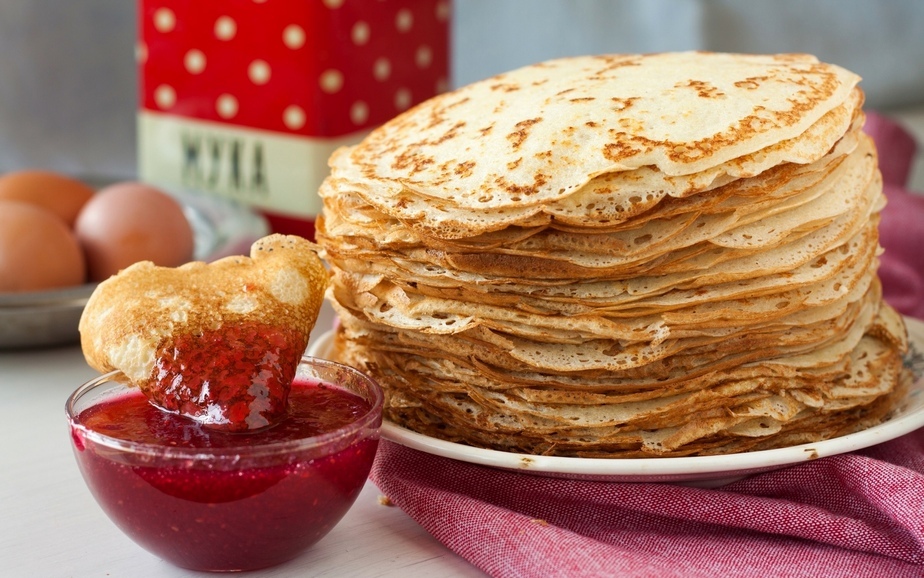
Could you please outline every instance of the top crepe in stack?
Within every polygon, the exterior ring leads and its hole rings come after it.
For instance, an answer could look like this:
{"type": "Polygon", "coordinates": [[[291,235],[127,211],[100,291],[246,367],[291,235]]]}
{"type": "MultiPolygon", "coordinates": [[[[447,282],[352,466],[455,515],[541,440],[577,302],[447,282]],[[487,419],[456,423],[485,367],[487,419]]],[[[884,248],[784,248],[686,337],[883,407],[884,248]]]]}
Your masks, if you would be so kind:
{"type": "Polygon", "coordinates": [[[884,202],[874,146],[863,132],[862,94],[855,74],[806,55],[673,54],[572,57],[521,68],[431,99],[375,130],[358,146],[337,150],[321,192],[325,207],[318,221],[318,239],[334,274],[328,295],[342,321],[336,340],[336,357],[375,376],[387,391],[386,418],[417,432],[478,446],[535,454],[607,457],[673,456],[738,452],[826,439],[878,423],[895,407],[910,379],[901,364],[907,338],[902,319],[882,301],[877,275],[878,216],[884,202]]]}

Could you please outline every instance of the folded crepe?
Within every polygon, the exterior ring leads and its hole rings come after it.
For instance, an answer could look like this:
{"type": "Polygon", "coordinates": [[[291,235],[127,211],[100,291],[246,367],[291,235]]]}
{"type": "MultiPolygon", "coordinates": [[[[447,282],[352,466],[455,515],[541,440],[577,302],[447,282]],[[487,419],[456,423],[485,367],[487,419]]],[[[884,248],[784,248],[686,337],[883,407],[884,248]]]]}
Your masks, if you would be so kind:
{"type": "Polygon", "coordinates": [[[285,418],[290,387],[308,343],[328,281],[328,273],[312,243],[300,237],[273,234],[254,241],[249,256],[228,256],[209,263],[193,262],[174,268],[157,266],[147,260],[133,264],[97,285],[82,313],[79,325],[82,349],[88,365],[101,372],[120,371],[129,382],[141,389],[151,402],[164,410],[187,417],[207,427],[229,431],[255,431],[285,418]]]}
{"type": "Polygon", "coordinates": [[[545,62],[493,77],[428,100],[375,130],[360,145],[336,150],[320,192],[325,205],[317,223],[318,241],[334,275],[327,295],[340,317],[335,356],[374,375],[387,391],[386,418],[413,430],[452,441],[508,451],[569,456],[630,457],[731,453],[827,439],[879,423],[900,403],[910,378],[901,361],[908,342],[903,321],[882,299],[878,278],[878,215],[885,204],[874,144],[863,132],[863,96],[856,74],[806,55],[670,54],[574,57],[545,62]]]}

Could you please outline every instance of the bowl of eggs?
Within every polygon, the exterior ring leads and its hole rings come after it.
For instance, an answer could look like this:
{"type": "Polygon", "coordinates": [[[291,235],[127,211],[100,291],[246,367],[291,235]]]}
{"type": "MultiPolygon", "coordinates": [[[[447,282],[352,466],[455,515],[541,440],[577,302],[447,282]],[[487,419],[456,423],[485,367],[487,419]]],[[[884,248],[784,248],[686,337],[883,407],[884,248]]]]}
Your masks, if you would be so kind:
{"type": "Polygon", "coordinates": [[[254,240],[270,232],[265,219],[249,209],[219,197],[165,191],[140,182],[82,179],[44,170],[22,170],[0,174],[0,349],[8,349],[60,345],[77,342],[79,317],[96,284],[137,261],[147,260],[162,266],[174,267],[192,260],[210,261],[228,255],[245,253],[254,240]]]}

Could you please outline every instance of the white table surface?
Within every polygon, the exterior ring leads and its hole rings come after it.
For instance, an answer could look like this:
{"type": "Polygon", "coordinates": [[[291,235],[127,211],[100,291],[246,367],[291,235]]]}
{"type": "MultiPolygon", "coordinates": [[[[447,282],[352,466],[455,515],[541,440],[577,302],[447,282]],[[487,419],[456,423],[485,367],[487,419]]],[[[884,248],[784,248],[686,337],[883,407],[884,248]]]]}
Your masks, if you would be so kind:
{"type": "MultiPolygon", "coordinates": [[[[72,454],[64,412],[65,399],[79,385],[97,374],[86,365],[78,345],[66,347],[21,351],[0,351],[0,576],[39,578],[68,577],[163,577],[188,576],[196,574],[176,568],[139,548],[109,521],[86,488],[72,454]]],[[[380,576],[425,577],[484,576],[481,572],[443,546],[398,508],[380,504],[381,492],[368,481],[353,508],[333,531],[300,558],[273,569],[260,572],[260,576],[380,576]]],[[[924,108],[890,115],[905,122],[924,148],[924,108]]],[[[919,152],[909,188],[924,192],[924,151],[919,152]]],[[[329,329],[333,311],[325,304],[314,335],[329,329]]]]}
{"type": "MultiPolygon", "coordinates": [[[[199,575],[175,567],[135,545],[103,513],[85,485],[72,453],[64,411],[65,398],[78,386],[99,374],[87,366],[78,345],[65,347],[22,351],[0,351],[0,577],[22,578],[87,577],[173,577],[199,575]]],[[[351,510],[334,530],[302,556],[282,566],[254,573],[263,576],[335,576],[470,577],[484,574],[440,544],[399,508],[380,504],[381,491],[368,481],[351,510]]],[[[326,303],[314,334],[330,328],[332,312],[326,303]]]]}

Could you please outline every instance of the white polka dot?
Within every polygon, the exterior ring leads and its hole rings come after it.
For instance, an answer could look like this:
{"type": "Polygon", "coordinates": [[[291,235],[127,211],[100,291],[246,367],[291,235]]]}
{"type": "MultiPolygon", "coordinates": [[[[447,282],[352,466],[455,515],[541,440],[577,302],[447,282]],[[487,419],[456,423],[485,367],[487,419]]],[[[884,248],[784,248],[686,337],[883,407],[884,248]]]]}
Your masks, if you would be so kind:
{"type": "Polygon", "coordinates": [[[170,108],[176,103],[176,93],[174,88],[169,85],[164,84],[157,86],[154,92],[154,100],[158,107],[165,110],[170,108]]]}
{"type": "Polygon", "coordinates": [[[351,107],[350,112],[350,117],[352,122],[357,125],[363,124],[368,120],[369,114],[369,107],[364,101],[355,101],[351,107]]]}
{"type": "Polygon", "coordinates": [[[227,41],[233,39],[236,34],[237,28],[235,20],[228,16],[221,16],[215,20],[214,33],[219,40],[227,41]]]}
{"type": "Polygon", "coordinates": [[[153,21],[155,29],[162,33],[166,33],[171,31],[175,28],[176,20],[174,12],[167,8],[158,8],[153,15],[153,21]]]}
{"type": "Polygon", "coordinates": [[[375,79],[381,82],[386,80],[390,77],[391,69],[391,65],[389,59],[382,57],[384,58],[379,58],[374,62],[373,69],[373,75],[375,79]]]}
{"type": "Polygon", "coordinates": [[[248,76],[253,83],[259,85],[263,85],[267,83],[271,76],[271,69],[268,63],[265,61],[257,59],[251,62],[248,68],[248,76]]]}
{"type": "Polygon", "coordinates": [[[206,68],[206,57],[202,51],[195,49],[191,49],[186,54],[184,58],[184,65],[187,71],[193,74],[199,74],[206,68]]]}
{"type": "Polygon", "coordinates": [[[216,111],[220,117],[227,119],[233,118],[237,114],[239,106],[236,98],[232,95],[226,93],[219,96],[216,101],[216,111]]]}
{"type": "Polygon", "coordinates": [[[328,69],[321,74],[320,79],[320,85],[323,91],[329,94],[332,94],[340,91],[343,85],[343,76],[341,72],[335,69],[328,69]]]}
{"type": "Polygon", "coordinates": [[[421,45],[417,50],[415,54],[415,61],[418,67],[423,69],[429,67],[432,62],[433,56],[432,51],[428,45],[421,45]]]}
{"type": "Polygon", "coordinates": [[[440,22],[446,22],[449,18],[451,10],[449,3],[443,0],[441,0],[436,4],[435,11],[436,19],[440,22]]]}
{"type": "Polygon", "coordinates": [[[148,58],[148,52],[147,45],[142,42],[138,42],[135,47],[135,56],[136,62],[144,64],[148,58]]]}
{"type": "Polygon", "coordinates": [[[284,29],[283,34],[283,43],[289,48],[294,50],[300,48],[305,44],[306,36],[304,29],[296,24],[291,24],[284,29]]]}
{"type": "Polygon", "coordinates": [[[370,28],[367,22],[361,21],[357,21],[354,25],[351,31],[351,38],[354,44],[359,45],[364,45],[368,42],[370,35],[370,28]]]}
{"type": "Polygon", "coordinates": [[[413,25],[413,15],[409,9],[402,9],[397,12],[395,20],[395,25],[398,31],[403,33],[409,31],[413,25]]]}
{"type": "Polygon", "coordinates": [[[412,100],[412,96],[410,91],[406,88],[401,88],[396,91],[394,99],[394,104],[396,108],[400,111],[405,110],[410,107],[412,100]]]}
{"type": "Polygon", "coordinates": [[[283,122],[290,130],[297,130],[302,128],[306,122],[306,115],[304,110],[300,107],[296,105],[291,105],[284,110],[283,115],[283,122]]]}
{"type": "Polygon", "coordinates": [[[343,4],[345,0],[322,0],[325,6],[330,9],[335,9],[340,8],[343,4]]]}

